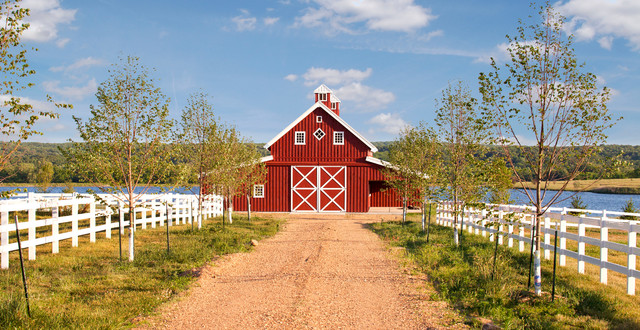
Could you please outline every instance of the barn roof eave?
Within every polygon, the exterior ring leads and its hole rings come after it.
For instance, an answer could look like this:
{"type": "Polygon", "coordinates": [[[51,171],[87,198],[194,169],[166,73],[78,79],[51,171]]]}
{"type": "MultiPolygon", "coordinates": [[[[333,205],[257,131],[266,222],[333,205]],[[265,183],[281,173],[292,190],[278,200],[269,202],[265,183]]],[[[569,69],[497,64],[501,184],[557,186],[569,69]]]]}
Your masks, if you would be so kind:
{"type": "Polygon", "coordinates": [[[295,126],[317,108],[321,108],[328,114],[355,136],[368,147],[369,147],[372,152],[377,152],[378,150],[375,146],[354,129],[341,118],[321,102],[318,102],[313,105],[306,111],[283,130],[271,140],[266,144],[264,146],[265,149],[268,149],[295,126]]]}

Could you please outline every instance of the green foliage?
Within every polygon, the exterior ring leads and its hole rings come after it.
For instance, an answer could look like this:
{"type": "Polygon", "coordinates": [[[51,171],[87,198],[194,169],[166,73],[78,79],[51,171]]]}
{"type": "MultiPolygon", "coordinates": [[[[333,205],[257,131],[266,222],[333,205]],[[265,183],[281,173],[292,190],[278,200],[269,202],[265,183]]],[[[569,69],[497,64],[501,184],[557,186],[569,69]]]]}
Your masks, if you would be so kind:
{"type": "MultiPolygon", "coordinates": [[[[483,237],[472,235],[467,237],[468,244],[458,247],[452,243],[450,228],[437,225],[432,226],[429,244],[417,221],[410,221],[409,223],[389,222],[372,224],[372,230],[391,245],[405,248],[406,257],[413,261],[421,273],[425,274],[436,290],[434,299],[446,301],[469,316],[469,325],[475,328],[480,328],[482,324],[474,320],[473,316],[489,319],[505,329],[618,328],[636,328],[640,326],[640,321],[637,314],[628,314],[637,304],[637,298],[631,297],[619,298],[620,293],[611,288],[599,284],[597,279],[587,279],[581,274],[576,275],[573,269],[560,269],[557,278],[556,299],[552,303],[549,295],[538,297],[522,289],[526,288],[527,276],[528,254],[500,246],[498,250],[497,267],[497,275],[492,279],[492,263],[495,244],[483,237]]],[[[548,271],[543,273],[543,277],[550,278],[552,274],[548,271]]],[[[544,268],[551,271],[550,264],[544,268]]]]}
{"type": "Polygon", "coordinates": [[[589,160],[600,151],[600,147],[606,140],[605,131],[615,123],[606,106],[610,93],[607,88],[598,88],[595,74],[583,72],[585,64],[579,64],[572,46],[573,36],[565,36],[563,26],[566,19],[560,15],[547,2],[538,8],[538,18],[530,17],[531,23],[521,21],[515,36],[508,36],[510,60],[502,65],[491,59],[492,72],[479,74],[480,91],[483,97],[483,109],[486,122],[494,127],[507,159],[518,181],[530,180],[537,183],[536,190],[524,190],[532,204],[537,207],[536,214],[541,214],[558,200],[562,190],[546,194],[552,196],[543,202],[542,196],[547,193],[546,182],[553,181],[569,182],[593,167],[589,160]],[[528,141],[534,141],[532,146],[527,146],[528,141]]]}
{"type": "Polygon", "coordinates": [[[35,174],[35,181],[39,187],[39,191],[44,192],[48,192],[49,187],[52,181],[54,173],[53,164],[48,161],[44,160],[40,162],[40,166],[35,174]]]}
{"type": "MultiPolygon", "coordinates": [[[[139,250],[140,258],[131,263],[118,262],[117,252],[118,244],[117,239],[99,239],[95,243],[81,242],[78,248],[70,248],[69,240],[61,242],[61,252],[55,255],[42,255],[26,264],[30,291],[32,318],[27,318],[18,262],[12,259],[10,269],[0,272],[0,328],[6,329],[19,328],[47,329],[70,328],[104,329],[131,327],[136,318],[151,314],[155,308],[173,298],[186,289],[200,276],[203,266],[220,255],[251,251],[250,240],[273,236],[278,230],[281,220],[256,218],[251,222],[239,217],[233,224],[222,228],[217,221],[207,221],[201,230],[193,232],[189,224],[171,227],[171,254],[166,254],[165,227],[137,231],[138,238],[146,243],[139,250]]],[[[115,229],[112,236],[118,237],[115,229]]]]}
{"type": "Polygon", "coordinates": [[[124,196],[124,201],[134,208],[138,196],[145,193],[151,185],[169,179],[173,166],[171,149],[166,143],[170,143],[170,130],[173,124],[169,117],[169,101],[155,85],[155,81],[149,76],[149,72],[136,57],[121,58],[121,63],[113,66],[109,71],[111,76],[99,86],[96,95],[98,105],[91,105],[91,117],[85,121],[74,116],[82,142],[73,142],[70,148],[62,150],[74,171],[82,176],[83,180],[98,185],[100,189],[115,196],[124,196]]]}
{"type": "MultiPolygon", "coordinates": [[[[570,204],[570,208],[577,209],[587,209],[588,205],[584,202],[580,195],[575,194],[572,198],[570,204]]],[[[585,214],[585,212],[568,212],[568,214],[576,216],[580,216],[581,214],[585,214]]]]}
{"type": "MultiPolygon", "coordinates": [[[[623,212],[630,213],[640,213],[640,210],[637,209],[634,203],[632,198],[630,198],[625,204],[621,211],[623,212]]],[[[638,217],[634,216],[626,215],[620,217],[621,219],[630,220],[638,220],[638,217]]]]}
{"type": "MultiPolygon", "coordinates": [[[[0,173],[11,164],[15,154],[21,143],[33,135],[41,134],[34,126],[41,118],[57,118],[59,113],[35,108],[17,95],[35,85],[29,79],[37,72],[29,67],[27,51],[21,43],[21,36],[30,26],[23,22],[29,14],[29,9],[21,8],[19,0],[2,0],[0,5],[0,68],[3,79],[0,85],[0,95],[5,96],[0,103],[0,132],[2,137],[0,141],[0,173]]],[[[70,108],[71,105],[54,103],[55,108],[70,108]]],[[[12,192],[1,192],[0,197],[7,197],[12,192]]],[[[0,181],[2,183],[7,176],[1,176],[0,181]]],[[[47,97],[48,102],[53,102],[51,98],[47,97]]]]}

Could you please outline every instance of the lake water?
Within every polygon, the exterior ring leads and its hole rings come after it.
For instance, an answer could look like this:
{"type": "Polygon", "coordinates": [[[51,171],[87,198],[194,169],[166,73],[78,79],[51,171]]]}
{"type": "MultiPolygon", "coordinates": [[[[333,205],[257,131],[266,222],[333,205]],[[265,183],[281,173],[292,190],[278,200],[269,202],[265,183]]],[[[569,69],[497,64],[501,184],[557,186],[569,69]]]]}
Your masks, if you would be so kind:
{"type": "MultiPolygon", "coordinates": [[[[596,210],[621,211],[629,199],[633,199],[635,206],[640,209],[640,195],[622,194],[606,194],[586,192],[577,192],[589,209],[596,210]]],[[[528,204],[528,200],[522,189],[512,189],[511,194],[512,199],[517,205],[528,204]]],[[[554,207],[570,207],[571,197],[575,192],[563,192],[561,199],[554,207]]],[[[86,193],[89,188],[97,191],[97,187],[74,187],[75,191],[79,193],[86,193]]],[[[54,193],[61,193],[64,187],[52,187],[49,192],[54,193]]],[[[161,187],[151,187],[148,193],[161,193],[161,187]]],[[[189,194],[191,192],[183,188],[178,188],[176,192],[189,194]]],[[[0,191],[7,191],[16,187],[0,187],[0,191]]],[[[37,187],[27,187],[28,192],[36,192],[37,187]]],[[[554,192],[550,192],[546,195],[550,198],[554,192]]]]}
{"type": "MultiPolygon", "coordinates": [[[[638,209],[640,206],[640,195],[634,194],[607,194],[587,192],[578,192],[577,194],[587,206],[588,209],[595,210],[621,211],[629,199],[633,199],[634,203],[638,209]]],[[[528,198],[522,189],[513,189],[511,193],[511,197],[515,202],[516,205],[528,204],[528,198]]],[[[560,201],[553,207],[570,207],[571,198],[576,192],[564,191],[559,199],[560,201]]],[[[549,191],[545,199],[546,200],[550,199],[555,193],[555,191],[549,191]]]]}

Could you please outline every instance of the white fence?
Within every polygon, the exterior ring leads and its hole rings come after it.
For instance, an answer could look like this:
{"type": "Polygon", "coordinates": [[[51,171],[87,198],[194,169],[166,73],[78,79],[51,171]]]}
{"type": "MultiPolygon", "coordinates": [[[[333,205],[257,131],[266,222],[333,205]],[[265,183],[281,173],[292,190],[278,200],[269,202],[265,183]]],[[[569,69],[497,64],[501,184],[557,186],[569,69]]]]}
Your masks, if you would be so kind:
{"type": "MultiPolygon", "coordinates": [[[[95,242],[97,233],[104,232],[106,238],[111,238],[112,229],[120,227],[121,233],[130,223],[123,218],[128,211],[128,206],[118,202],[112,195],[99,195],[111,208],[106,207],[91,196],[83,196],[76,194],[20,194],[17,198],[0,201],[0,269],[9,268],[9,252],[18,250],[17,240],[9,241],[10,236],[16,229],[13,217],[9,220],[9,212],[27,212],[27,221],[18,222],[18,230],[28,230],[27,240],[21,239],[22,247],[28,249],[29,260],[36,260],[36,246],[50,244],[52,253],[58,253],[60,241],[71,239],[71,245],[77,248],[79,236],[89,235],[90,242],[95,242]],[[36,211],[40,214],[46,212],[51,216],[37,220],[36,211]],[[119,219],[112,221],[113,207],[119,214],[119,219]],[[83,228],[79,228],[79,224],[84,224],[83,228]]],[[[193,195],[175,194],[149,195],[139,197],[139,206],[135,208],[134,224],[142,228],[162,226],[168,217],[168,226],[190,223],[200,218],[222,215],[222,196],[205,196],[201,215],[199,214],[197,197],[193,195]],[[167,218],[167,204],[169,213],[167,218]]]]}
{"type": "MultiPolygon", "coordinates": [[[[578,210],[563,208],[551,208],[545,213],[541,228],[541,238],[544,234],[544,239],[541,244],[545,259],[550,259],[554,249],[554,243],[551,238],[558,230],[558,245],[557,250],[560,266],[566,266],[566,257],[577,259],[577,271],[585,274],[585,263],[600,267],[600,283],[607,284],[609,270],[619,273],[627,277],[627,293],[634,296],[636,291],[635,285],[636,279],[640,277],[640,271],[636,270],[637,260],[640,250],[637,246],[637,234],[640,230],[640,222],[610,218],[614,216],[627,215],[640,217],[640,214],[593,210],[578,210]],[[608,262],[609,250],[619,251],[627,255],[627,266],[608,262]],[[609,229],[626,233],[627,245],[609,241],[609,229]],[[599,251],[599,258],[590,256],[585,253],[587,244],[597,247],[599,251]],[[567,240],[577,242],[577,252],[567,248],[567,240]],[[598,232],[599,238],[587,236],[587,228],[593,229],[598,232]],[[572,216],[567,212],[586,212],[588,216],[572,216]],[[568,232],[568,228],[577,230],[577,234],[568,232]]],[[[465,210],[462,222],[456,224],[460,230],[464,229],[477,235],[488,236],[493,242],[495,235],[499,230],[498,244],[504,244],[504,236],[508,239],[508,247],[513,247],[516,240],[520,251],[524,251],[525,244],[530,244],[532,238],[525,235],[525,228],[531,229],[535,212],[533,208],[525,206],[507,205],[496,205],[493,212],[474,210],[465,210]],[[519,221],[513,221],[509,219],[508,214],[516,214],[520,217],[519,221]]],[[[453,227],[453,204],[449,202],[444,202],[438,205],[436,220],[437,224],[453,227]]],[[[534,232],[529,230],[530,235],[534,232]]]]}

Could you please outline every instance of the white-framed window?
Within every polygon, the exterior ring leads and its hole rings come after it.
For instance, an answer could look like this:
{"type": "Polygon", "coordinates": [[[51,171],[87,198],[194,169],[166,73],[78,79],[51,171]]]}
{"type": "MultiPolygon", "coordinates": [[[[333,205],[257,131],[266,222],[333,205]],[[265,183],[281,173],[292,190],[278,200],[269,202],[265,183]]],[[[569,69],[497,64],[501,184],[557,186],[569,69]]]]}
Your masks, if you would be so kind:
{"type": "Polygon", "coordinates": [[[322,121],[322,116],[316,116],[316,122],[318,123],[322,123],[323,119],[322,121]]]}
{"type": "Polygon", "coordinates": [[[333,144],[336,145],[344,145],[344,132],[342,131],[335,131],[333,135],[333,144]]]}
{"type": "Polygon", "coordinates": [[[324,131],[322,129],[318,128],[314,133],[314,136],[318,139],[316,140],[321,140],[325,135],[324,131]]]}
{"type": "Polygon", "coordinates": [[[303,131],[296,131],[295,134],[295,139],[294,144],[297,145],[305,145],[306,142],[305,137],[305,132],[303,131]]]}
{"type": "Polygon", "coordinates": [[[331,102],[331,108],[332,110],[336,110],[337,108],[337,102],[331,102]]]}
{"type": "Polygon", "coordinates": [[[253,186],[253,197],[256,198],[264,198],[264,184],[257,184],[253,186]]]}
{"type": "Polygon", "coordinates": [[[321,101],[327,101],[327,94],[325,93],[320,93],[318,96],[318,100],[321,101]]]}

